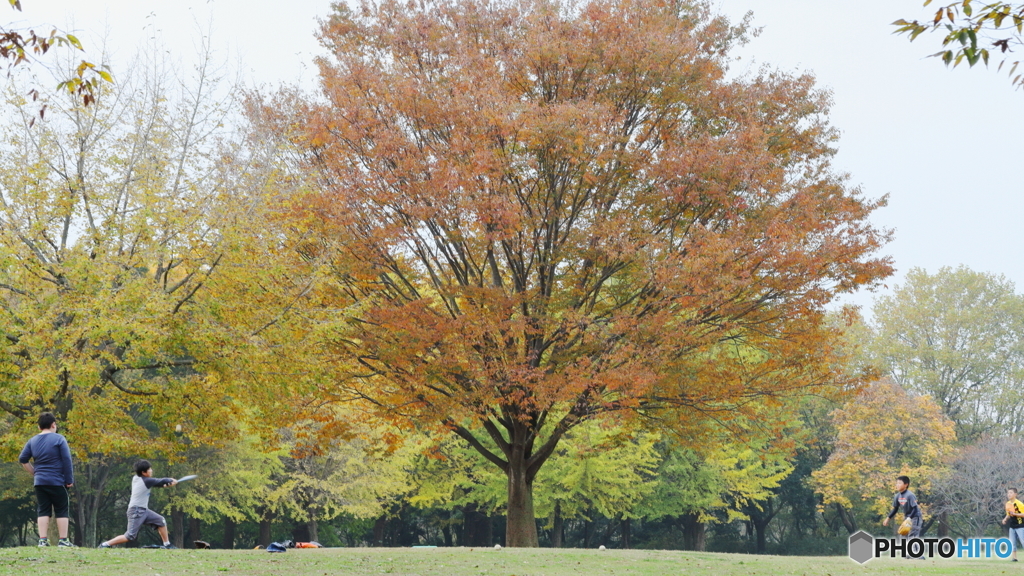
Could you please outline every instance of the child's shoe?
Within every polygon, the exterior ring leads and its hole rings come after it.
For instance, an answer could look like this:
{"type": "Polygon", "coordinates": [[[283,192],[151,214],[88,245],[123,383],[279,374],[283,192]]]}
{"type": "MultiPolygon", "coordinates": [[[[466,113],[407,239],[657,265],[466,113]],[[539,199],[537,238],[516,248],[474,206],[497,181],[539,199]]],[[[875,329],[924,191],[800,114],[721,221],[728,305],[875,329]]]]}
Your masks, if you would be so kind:
{"type": "Polygon", "coordinates": [[[38,547],[47,547],[50,545],[48,539],[49,538],[39,538],[38,543],[38,547]]]}
{"type": "Polygon", "coordinates": [[[109,544],[106,542],[101,542],[103,543],[99,544],[97,548],[102,549],[107,548],[111,548],[110,544],[109,544]]]}
{"type": "Polygon", "coordinates": [[[72,547],[70,548],[76,547],[68,538],[60,538],[57,545],[59,547],[72,547]]]}

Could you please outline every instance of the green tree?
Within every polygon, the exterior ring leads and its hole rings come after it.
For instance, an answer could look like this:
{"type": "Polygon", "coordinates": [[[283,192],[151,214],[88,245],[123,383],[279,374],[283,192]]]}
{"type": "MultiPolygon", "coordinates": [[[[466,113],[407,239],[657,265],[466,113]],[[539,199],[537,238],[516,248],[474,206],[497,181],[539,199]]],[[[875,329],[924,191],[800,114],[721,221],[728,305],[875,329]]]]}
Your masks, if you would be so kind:
{"type": "MultiPolygon", "coordinates": [[[[571,519],[593,520],[598,514],[614,520],[627,521],[639,517],[638,508],[655,487],[654,471],[661,457],[654,447],[660,436],[653,433],[627,433],[623,429],[589,422],[571,430],[553,455],[549,464],[538,475],[536,509],[538,518],[546,518],[553,547],[562,546],[564,521],[571,519]]],[[[417,458],[414,468],[415,488],[408,499],[412,505],[427,507],[454,507],[491,514],[504,512],[507,508],[507,477],[487,462],[480,453],[459,438],[439,438],[435,447],[417,458]]]]}
{"type": "MultiPolygon", "coordinates": [[[[194,519],[209,523],[223,520],[228,528],[239,522],[260,520],[260,511],[270,499],[276,485],[282,482],[284,471],[282,450],[268,450],[256,435],[243,432],[238,433],[238,439],[217,445],[190,447],[185,445],[182,452],[172,455],[183,459],[161,471],[159,475],[179,477],[189,474],[198,474],[198,479],[158,494],[167,501],[168,508],[165,514],[185,514],[194,519]]],[[[183,535],[179,529],[171,535],[181,544],[183,535]]],[[[121,472],[132,473],[130,468],[121,472]]]]}
{"type": "Polygon", "coordinates": [[[579,518],[592,522],[596,513],[610,519],[609,532],[603,539],[607,541],[617,524],[621,527],[624,547],[629,547],[629,533],[630,521],[642,517],[642,504],[656,489],[657,481],[655,471],[662,457],[655,448],[661,435],[647,432],[630,432],[619,428],[602,426],[600,422],[592,422],[576,428],[568,434],[552,456],[550,463],[538,474],[536,488],[537,493],[536,508],[538,517],[547,518],[547,527],[552,532],[552,546],[561,546],[565,520],[579,518]]]}
{"type": "Polygon", "coordinates": [[[773,492],[792,471],[785,452],[772,445],[777,441],[761,437],[754,427],[743,440],[727,435],[699,450],[677,442],[665,442],[659,445],[663,458],[657,470],[655,487],[640,509],[644,517],[650,519],[673,518],[682,533],[684,549],[703,550],[705,543],[705,528],[707,523],[720,521],[720,513],[729,521],[749,518],[744,510],[752,506],[761,509],[764,503],[773,496],[773,492]]]}
{"type": "Polygon", "coordinates": [[[507,480],[501,472],[488,464],[478,452],[456,436],[445,436],[431,438],[421,438],[421,447],[410,462],[411,482],[412,486],[407,497],[408,504],[424,509],[434,508],[448,510],[450,515],[442,528],[450,534],[454,531],[460,546],[489,546],[493,535],[490,531],[491,516],[500,513],[507,503],[507,480]],[[461,528],[456,525],[461,521],[461,528]]]}
{"type": "Polygon", "coordinates": [[[798,410],[802,439],[792,460],[794,471],[782,481],[779,490],[779,498],[792,525],[788,532],[797,540],[804,538],[828,538],[839,534],[839,525],[852,521],[845,509],[832,507],[819,514],[820,499],[809,481],[813,472],[824,466],[835,449],[836,433],[831,413],[840,405],[833,401],[817,397],[807,397],[800,405],[798,410]]]}
{"type": "Polygon", "coordinates": [[[32,528],[25,528],[34,525],[37,516],[32,484],[32,477],[27,474],[18,463],[2,462],[0,466],[0,546],[9,546],[26,545],[25,532],[32,533],[32,528]]]}
{"type": "Polygon", "coordinates": [[[410,492],[410,467],[422,443],[415,441],[415,437],[394,451],[383,450],[381,438],[386,430],[378,429],[344,439],[318,436],[314,444],[290,439],[288,455],[284,457],[285,475],[268,497],[279,511],[307,524],[310,540],[319,541],[319,523],[330,520],[342,514],[357,518],[377,518],[389,510],[392,503],[410,492]]]}
{"type": "MultiPolygon", "coordinates": [[[[1019,3],[960,0],[952,3],[939,6],[930,20],[923,21],[900,19],[893,23],[897,33],[907,34],[912,41],[925,32],[936,31],[945,34],[942,40],[942,50],[932,55],[941,58],[946,65],[955,67],[966,61],[970,68],[982,62],[988,66],[991,55],[1003,56],[998,67],[1000,71],[1008,64],[1008,74],[1015,86],[1024,85],[1024,78],[1017,71],[1020,61],[1007,56],[1022,44],[1021,34],[1024,29],[1024,4],[1019,3]]],[[[930,5],[933,0],[925,0],[924,6],[930,5]]]]}
{"type": "Polygon", "coordinates": [[[903,285],[896,287],[891,295],[878,298],[872,310],[873,316],[868,333],[863,335],[865,356],[896,383],[911,392],[930,395],[956,425],[957,439],[968,444],[985,435],[1016,434],[1024,427],[1024,297],[1015,293],[1014,284],[1001,275],[975,272],[962,266],[955,269],[944,267],[934,274],[916,268],[909,271],[903,285]]]}

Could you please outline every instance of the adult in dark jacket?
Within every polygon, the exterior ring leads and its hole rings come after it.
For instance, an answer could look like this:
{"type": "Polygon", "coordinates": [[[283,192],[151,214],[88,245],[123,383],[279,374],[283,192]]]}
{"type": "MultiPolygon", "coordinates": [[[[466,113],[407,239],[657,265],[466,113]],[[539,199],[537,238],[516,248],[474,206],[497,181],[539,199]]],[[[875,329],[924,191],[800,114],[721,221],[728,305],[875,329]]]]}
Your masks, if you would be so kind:
{"type": "Polygon", "coordinates": [[[74,482],[71,453],[65,437],[57,433],[57,422],[53,413],[43,412],[38,419],[40,433],[29,440],[20,454],[19,461],[27,472],[33,475],[37,504],[37,517],[39,537],[39,546],[49,546],[48,533],[51,513],[56,519],[59,537],[58,546],[65,547],[74,547],[68,538],[70,498],[68,490],[74,482]]]}

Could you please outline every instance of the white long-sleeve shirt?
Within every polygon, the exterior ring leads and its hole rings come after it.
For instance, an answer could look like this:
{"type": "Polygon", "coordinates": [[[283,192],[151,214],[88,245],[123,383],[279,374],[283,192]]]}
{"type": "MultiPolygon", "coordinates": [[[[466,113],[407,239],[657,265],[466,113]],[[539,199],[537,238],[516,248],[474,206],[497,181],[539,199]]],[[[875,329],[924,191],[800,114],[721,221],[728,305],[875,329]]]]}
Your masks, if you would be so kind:
{"type": "Polygon", "coordinates": [[[144,477],[136,475],[132,480],[132,490],[129,504],[129,508],[134,507],[148,508],[148,503],[150,495],[150,489],[154,487],[163,487],[169,485],[174,480],[171,478],[160,478],[144,477]]]}

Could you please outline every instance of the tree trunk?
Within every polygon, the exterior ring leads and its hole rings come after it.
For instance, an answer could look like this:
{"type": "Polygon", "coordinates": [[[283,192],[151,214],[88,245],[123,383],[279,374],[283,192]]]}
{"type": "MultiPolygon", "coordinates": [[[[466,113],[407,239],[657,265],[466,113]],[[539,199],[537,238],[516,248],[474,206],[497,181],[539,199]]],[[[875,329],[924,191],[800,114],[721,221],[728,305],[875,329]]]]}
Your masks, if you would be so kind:
{"type": "Polygon", "coordinates": [[[310,527],[307,519],[307,522],[298,523],[293,526],[290,535],[290,539],[294,542],[307,542],[313,540],[310,536],[310,527]]]}
{"type": "Polygon", "coordinates": [[[539,547],[539,542],[534,511],[533,494],[533,478],[528,476],[525,458],[522,454],[516,454],[523,451],[517,447],[513,447],[513,454],[510,460],[507,473],[508,479],[508,499],[506,533],[506,542],[509,547],[539,547]]]}
{"type": "Polygon", "coordinates": [[[706,544],[706,535],[704,522],[699,521],[698,514],[688,514],[680,517],[679,521],[683,534],[683,545],[685,550],[696,551],[704,551],[706,544]]]}
{"type": "Polygon", "coordinates": [[[452,524],[452,510],[448,510],[447,515],[447,520],[443,523],[441,528],[444,544],[446,547],[450,547],[454,546],[452,524]]]}
{"type": "Polygon", "coordinates": [[[467,547],[473,546],[471,538],[472,534],[472,528],[470,518],[471,510],[475,508],[475,505],[471,504],[462,507],[462,523],[458,533],[458,539],[460,546],[467,547]]]}
{"type": "Polygon", "coordinates": [[[52,546],[56,544],[59,538],[59,533],[57,525],[55,516],[51,515],[49,520],[47,536],[52,546]]]}
{"type": "Polygon", "coordinates": [[[775,496],[771,496],[760,503],[751,503],[744,507],[744,510],[748,516],[748,527],[750,532],[756,543],[756,554],[766,554],[767,550],[767,529],[774,518],[782,508],[782,503],[777,507],[777,500],[775,496]]]}
{"type": "Polygon", "coordinates": [[[184,513],[180,510],[174,507],[171,512],[171,518],[172,530],[171,537],[173,545],[179,548],[184,548],[184,539],[185,535],[184,522],[184,513]]]}
{"type": "Polygon", "coordinates": [[[259,527],[258,544],[265,547],[271,543],[272,531],[272,516],[269,512],[260,518],[259,527]]]}
{"type": "Polygon", "coordinates": [[[561,513],[560,502],[556,502],[554,510],[553,524],[551,540],[552,547],[559,548],[564,546],[564,519],[561,513]]]}
{"type": "Polygon", "coordinates": [[[373,533],[373,545],[379,547],[383,546],[384,542],[384,533],[387,522],[386,516],[382,516],[377,518],[374,524],[373,533]]]}
{"type": "Polygon", "coordinates": [[[940,538],[945,538],[949,536],[948,512],[944,511],[940,513],[938,522],[938,532],[937,536],[940,538]]]}
{"type": "Polygon", "coordinates": [[[631,518],[623,518],[621,522],[622,534],[622,548],[627,549],[631,548],[631,518]]]}
{"type": "Polygon", "coordinates": [[[930,530],[931,526],[939,520],[939,516],[932,516],[928,521],[923,523],[919,535],[920,537],[924,537],[926,533],[930,530]]]}
{"type": "Polygon", "coordinates": [[[610,547],[610,543],[615,532],[619,525],[619,524],[613,517],[609,522],[604,534],[597,543],[599,545],[605,545],[606,547],[610,547]]]}
{"type": "Polygon", "coordinates": [[[197,518],[189,517],[189,543],[191,543],[198,540],[202,540],[201,529],[201,521],[197,518]]]}
{"type": "Polygon", "coordinates": [[[848,513],[843,506],[837,503],[835,505],[839,518],[850,535],[851,535],[858,531],[855,519],[852,514],[848,513]]]}
{"type": "Polygon", "coordinates": [[[491,518],[487,515],[479,511],[478,506],[471,504],[465,507],[463,511],[463,519],[462,538],[459,545],[470,547],[491,546],[494,544],[493,539],[493,530],[491,518]]]}
{"type": "Polygon", "coordinates": [[[315,518],[311,518],[307,524],[309,536],[309,541],[319,542],[318,529],[318,523],[315,518]]]}
{"type": "Polygon", "coordinates": [[[479,517],[480,517],[482,540],[484,546],[492,546],[497,542],[494,542],[495,538],[494,534],[492,517],[481,512],[479,517]]]}
{"type": "Polygon", "coordinates": [[[565,416],[553,429],[544,444],[536,448],[534,444],[541,432],[536,426],[545,419],[541,413],[526,414],[502,407],[503,417],[498,419],[498,423],[506,430],[503,434],[494,420],[484,419],[483,425],[493,441],[497,444],[504,459],[484,446],[469,430],[458,426],[452,427],[455,434],[466,440],[481,454],[504,471],[507,478],[507,505],[505,545],[511,547],[539,547],[539,541],[533,499],[533,484],[538,471],[553,453],[559,441],[568,430],[580,420],[581,414],[571,413],[565,416]]]}
{"type": "MultiPolygon", "coordinates": [[[[75,520],[75,527],[73,543],[77,546],[84,547],[88,544],[90,548],[95,547],[97,543],[89,540],[89,519],[86,511],[87,505],[83,502],[84,498],[80,489],[76,486],[74,489],[75,495],[74,502],[71,504],[72,508],[69,512],[69,516],[73,516],[75,520]]],[[[96,538],[95,529],[95,524],[93,528],[92,538],[96,538]]],[[[80,481],[76,476],[76,483],[80,481]]],[[[2,544],[2,539],[0,539],[0,544],[2,544]]]]}
{"type": "Polygon", "coordinates": [[[233,549],[234,545],[236,528],[236,522],[229,517],[225,517],[224,522],[224,534],[222,544],[222,549],[233,549]]]}
{"type": "Polygon", "coordinates": [[[756,536],[756,554],[766,554],[767,529],[777,512],[774,505],[774,500],[768,499],[762,506],[761,510],[754,509],[749,512],[750,523],[756,536]]]}
{"type": "Polygon", "coordinates": [[[756,550],[757,554],[766,554],[766,529],[770,519],[766,521],[762,519],[759,519],[752,522],[756,535],[756,550]]]}
{"type": "Polygon", "coordinates": [[[99,515],[106,498],[106,489],[109,479],[110,466],[97,462],[79,463],[78,468],[81,472],[73,489],[75,500],[76,531],[75,540],[77,545],[92,548],[99,544],[97,531],[99,515]]]}

